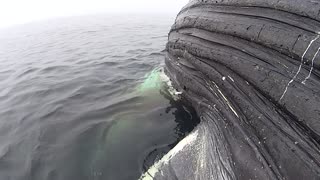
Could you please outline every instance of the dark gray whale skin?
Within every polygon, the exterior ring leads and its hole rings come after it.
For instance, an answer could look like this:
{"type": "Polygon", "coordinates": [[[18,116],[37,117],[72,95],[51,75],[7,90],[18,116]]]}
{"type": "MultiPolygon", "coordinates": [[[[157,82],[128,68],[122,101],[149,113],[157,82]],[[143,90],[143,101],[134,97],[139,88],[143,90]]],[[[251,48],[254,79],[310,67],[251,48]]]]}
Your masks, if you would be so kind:
{"type": "Polygon", "coordinates": [[[196,141],[185,148],[161,166],[160,170],[154,175],[152,179],[212,179],[223,180],[230,179],[247,180],[254,179],[263,180],[267,179],[292,180],[320,180],[320,55],[319,51],[320,41],[319,35],[320,29],[320,1],[315,0],[195,0],[189,2],[178,15],[169,35],[167,47],[166,72],[173,82],[173,86],[182,93],[182,99],[191,104],[196,110],[201,119],[201,123],[195,129],[198,135],[196,141]]]}

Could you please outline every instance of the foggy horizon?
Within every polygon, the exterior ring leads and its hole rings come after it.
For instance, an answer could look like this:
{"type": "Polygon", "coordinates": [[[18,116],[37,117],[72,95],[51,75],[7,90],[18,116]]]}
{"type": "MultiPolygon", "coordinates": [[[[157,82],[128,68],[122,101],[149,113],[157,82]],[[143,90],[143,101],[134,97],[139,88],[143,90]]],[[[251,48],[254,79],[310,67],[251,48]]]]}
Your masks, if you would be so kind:
{"type": "Polygon", "coordinates": [[[113,1],[91,0],[82,0],[78,1],[74,0],[66,0],[68,1],[58,0],[53,2],[48,0],[32,0],[28,1],[18,0],[14,0],[0,3],[0,29],[6,28],[18,25],[41,21],[44,21],[58,18],[83,16],[87,15],[112,14],[116,15],[137,14],[159,14],[163,15],[166,14],[175,16],[180,10],[189,0],[131,0],[113,1]]]}

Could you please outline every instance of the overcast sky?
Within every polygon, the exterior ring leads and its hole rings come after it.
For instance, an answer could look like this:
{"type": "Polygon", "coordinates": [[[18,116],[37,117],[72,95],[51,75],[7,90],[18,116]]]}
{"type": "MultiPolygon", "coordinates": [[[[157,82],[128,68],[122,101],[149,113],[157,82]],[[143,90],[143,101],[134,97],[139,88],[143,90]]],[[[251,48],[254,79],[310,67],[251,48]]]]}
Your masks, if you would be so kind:
{"type": "Polygon", "coordinates": [[[17,24],[25,23],[40,20],[57,17],[71,16],[80,15],[100,13],[166,13],[171,14],[178,13],[181,8],[186,5],[189,0],[0,0],[0,27],[5,27],[17,24]]]}

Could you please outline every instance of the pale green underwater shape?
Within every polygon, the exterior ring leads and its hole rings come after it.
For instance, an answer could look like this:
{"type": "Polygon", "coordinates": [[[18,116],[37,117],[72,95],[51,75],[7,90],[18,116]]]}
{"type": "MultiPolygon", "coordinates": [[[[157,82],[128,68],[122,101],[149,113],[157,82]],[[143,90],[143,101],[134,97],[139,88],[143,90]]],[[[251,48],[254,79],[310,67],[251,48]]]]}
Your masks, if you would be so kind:
{"type": "Polygon", "coordinates": [[[138,92],[144,92],[149,90],[160,89],[161,89],[164,83],[162,80],[161,76],[164,76],[162,75],[163,71],[163,68],[155,68],[155,69],[148,73],[145,77],[146,78],[142,84],[138,86],[138,92]]]}
{"type": "Polygon", "coordinates": [[[144,93],[148,91],[152,91],[156,90],[167,89],[170,94],[175,100],[179,99],[179,95],[183,94],[181,93],[183,92],[178,92],[177,90],[173,88],[172,83],[169,77],[165,74],[163,66],[159,68],[156,68],[149,73],[145,75],[145,79],[143,83],[137,87],[137,91],[140,93],[144,93]]]}

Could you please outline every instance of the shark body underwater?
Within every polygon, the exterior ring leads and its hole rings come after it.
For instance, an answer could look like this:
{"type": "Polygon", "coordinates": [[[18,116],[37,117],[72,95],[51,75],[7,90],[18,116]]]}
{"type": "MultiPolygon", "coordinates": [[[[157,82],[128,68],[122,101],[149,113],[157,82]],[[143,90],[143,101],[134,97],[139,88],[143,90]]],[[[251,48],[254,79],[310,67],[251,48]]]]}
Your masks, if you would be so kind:
{"type": "Polygon", "coordinates": [[[182,9],[170,31],[167,45],[166,68],[166,74],[170,77],[173,86],[180,94],[181,99],[193,106],[201,120],[194,130],[180,142],[173,149],[141,176],[141,179],[216,180],[320,180],[320,174],[320,47],[320,1],[310,0],[193,0],[182,9]]]}

